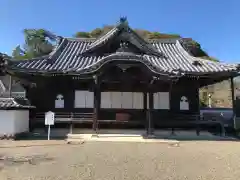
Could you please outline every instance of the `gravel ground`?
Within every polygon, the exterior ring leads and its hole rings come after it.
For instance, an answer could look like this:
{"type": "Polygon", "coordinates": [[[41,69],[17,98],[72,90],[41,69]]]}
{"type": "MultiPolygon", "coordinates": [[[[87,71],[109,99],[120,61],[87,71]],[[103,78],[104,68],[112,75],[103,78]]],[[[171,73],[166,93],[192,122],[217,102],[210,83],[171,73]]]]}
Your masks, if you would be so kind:
{"type": "Polygon", "coordinates": [[[154,143],[138,143],[130,142],[126,143],[114,142],[89,142],[77,145],[69,145],[65,144],[56,146],[45,146],[6,148],[0,148],[0,179],[3,180],[91,180],[122,180],[126,179],[131,180],[159,180],[167,180],[171,179],[176,180],[186,180],[184,179],[195,180],[201,179],[208,180],[238,180],[240,177],[240,143],[236,142],[223,142],[194,141],[190,142],[181,142],[179,147],[166,144],[154,143]]]}

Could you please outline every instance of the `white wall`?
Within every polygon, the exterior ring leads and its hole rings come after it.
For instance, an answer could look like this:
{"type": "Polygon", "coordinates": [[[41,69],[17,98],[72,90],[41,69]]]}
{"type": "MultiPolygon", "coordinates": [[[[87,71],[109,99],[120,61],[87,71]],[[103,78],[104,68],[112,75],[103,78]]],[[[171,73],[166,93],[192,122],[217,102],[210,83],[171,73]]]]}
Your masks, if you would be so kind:
{"type": "Polygon", "coordinates": [[[0,110],[0,135],[7,134],[12,134],[14,131],[14,113],[11,111],[4,110],[0,110]]]}
{"type": "Polygon", "coordinates": [[[0,135],[9,134],[14,134],[24,132],[28,132],[29,130],[29,111],[27,110],[0,110],[0,135]]]}
{"type": "Polygon", "coordinates": [[[14,129],[15,133],[26,132],[30,131],[29,130],[29,110],[16,110],[14,111],[15,121],[14,120],[15,124],[14,129]]]}

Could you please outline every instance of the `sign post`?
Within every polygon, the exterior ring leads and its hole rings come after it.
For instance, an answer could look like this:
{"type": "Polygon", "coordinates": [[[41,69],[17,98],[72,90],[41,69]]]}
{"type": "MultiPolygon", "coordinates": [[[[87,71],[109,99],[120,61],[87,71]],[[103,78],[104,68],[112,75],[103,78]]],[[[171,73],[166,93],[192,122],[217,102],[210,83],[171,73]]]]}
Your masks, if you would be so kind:
{"type": "Polygon", "coordinates": [[[54,125],[54,121],[55,113],[50,111],[49,111],[45,113],[45,125],[48,125],[48,140],[50,140],[50,126],[53,125],[54,125]]]}

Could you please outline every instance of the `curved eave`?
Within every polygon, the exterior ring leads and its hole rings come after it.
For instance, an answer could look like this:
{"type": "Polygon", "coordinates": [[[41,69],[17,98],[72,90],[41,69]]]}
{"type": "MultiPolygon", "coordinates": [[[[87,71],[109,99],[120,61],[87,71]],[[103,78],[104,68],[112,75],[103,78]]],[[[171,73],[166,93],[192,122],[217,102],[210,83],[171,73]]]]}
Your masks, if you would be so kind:
{"type": "Polygon", "coordinates": [[[180,77],[184,74],[181,74],[181,71],[172,69],[162,69],[162,68],[155,65],[150,62],[142,56],[131,53],[118,52],[105,57],[104,57],[95,63],[88,66],[83,69],[77,68],[71,68],[65,71],[69,74],[75,74],[73,73],[83,74],[89,74],[94,73],[101,69],[104,65],[110,62],[117,61],[136,62],[142,63],[143,64],[153,73],[160,76],[176,77],[180,77]]]}
{"type": "Polygon", "coordinates": [[[78,67],[74,68],[69,68],[65,70],[60,71],[58,70],[41,70],[35,69],[27,70],[23,68],[19,68],[9,67],[8,70],[10,72],[26,73],[40,75],[52,75],[56,74],[61,75],[70,75],[83,76],[96,73],[98,71],[106,64],[110,62],[117,61],[118,61],[139,62],[146,66],[151,72],[157,76],[159,76],[171,78],[178,78],[184,75],[180,72],[182,71],[171,69],[163,69],[153,64],[142,56],[140,55],[136,55],[132,53],[115,53],[108,56],[102,58],[95,63],[90,64],[90,65],[83,68],[78,67]]]}

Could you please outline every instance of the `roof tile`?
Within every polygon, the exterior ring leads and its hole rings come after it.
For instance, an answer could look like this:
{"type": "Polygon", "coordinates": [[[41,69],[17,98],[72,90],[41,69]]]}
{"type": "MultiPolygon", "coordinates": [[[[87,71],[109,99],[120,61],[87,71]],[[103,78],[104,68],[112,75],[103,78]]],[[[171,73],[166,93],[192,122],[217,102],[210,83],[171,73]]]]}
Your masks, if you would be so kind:
{"type": "MultiPolygon", "coordinates": [[[[83,71],[89,68],[95,64],[99,63],[107,56],[81,56],[81,54],[88,46],[92,44],[93,40],[74,38],[69,39],[67,38],[63,38],[64,43],[60,43],[59,47],[55,49],[61,49],[61,51],[56,50],[54,55],[42,57],[37,59],[16,62],[11,64],[10,69],[16,69],[24,71],[31,71],[56,72],[66,72],[71,69],[75,69],[79,72],[83,71]]],[[[192,74],[204,74],[217,72],[230,71],[237,71],[237,66],[233,64],[226,64],[203,59],[191,56],[182,46],[177,39],[171,39],[167,40],[149,41],[159,52],[163,53],[165,57],[161,57],[152,55],[144,55],[143,57],[149,61],[152,65],[157,67],[160,69],[170,72],[175,69],[180,69],[182,72],[192,74]],[[197,61],[201,62],[201,65],[197,66],[192,62],[197,61]]]]}

